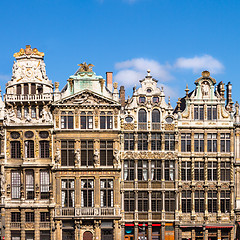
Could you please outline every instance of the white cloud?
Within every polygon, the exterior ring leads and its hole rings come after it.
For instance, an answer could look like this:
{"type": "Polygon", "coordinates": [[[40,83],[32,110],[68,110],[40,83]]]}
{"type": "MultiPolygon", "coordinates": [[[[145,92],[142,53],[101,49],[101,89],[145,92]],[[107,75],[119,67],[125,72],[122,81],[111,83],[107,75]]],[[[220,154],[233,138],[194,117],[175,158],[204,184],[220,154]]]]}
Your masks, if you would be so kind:
{"type": "Polygon", "coordinates": [[[162,65],[156,61],[142,58],[136,58],[134,59],[121,62],[115,64],[115,69],[119,70],[115,76],[115,81],[119,82],[127,87],[129,86],[133,86],[138,83],[139,80],[144,78],[147,74],[147,69],[151,69],[151,75],[156,78],[162,81],[167,81],[171,79],[173,79],[168,70],[169,67],[166,65],[162,65]]]}
{"type": "Polygon", "coordinates": [[[196,56],[192,58],[186,58],[182,57],[177,59],[175,65],[173,66],[179,69],[190,69],[195,73],[202,72],[200,71],[207,70],[211,72],[211,73],[215,73],[215,74],[223,72],[224,68],[223,64],[220,61],[213,57],[209,55],[205,55],[201,56],[196,56]]]}

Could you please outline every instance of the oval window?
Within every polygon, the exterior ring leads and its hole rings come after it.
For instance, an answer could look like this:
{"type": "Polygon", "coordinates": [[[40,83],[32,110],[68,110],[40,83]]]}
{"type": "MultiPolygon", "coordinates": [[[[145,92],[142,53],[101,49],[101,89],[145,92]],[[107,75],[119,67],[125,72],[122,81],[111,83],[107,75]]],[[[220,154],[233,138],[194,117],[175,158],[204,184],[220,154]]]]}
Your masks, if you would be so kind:
{"type": "Polygon", "coordinates": [[[11,132],[11,138],[14,139],[18,139],[20,137],[20,133],[18,132],[11,132]]]}
{"type": "Polygon", "coordinates": [[[151,93],[153,91],[151,89],[147,89],[147,93],[151,93]]]}
{"type": "Polygon", "coordinates": [[[173,122],[173,118],[171,117],[167,117],[166,120],[166,122],[170,124],[171,123],[173,122]]]}
{"type": "Polygon", "coordinates": [[[34,135],[35,134],[31,131],[27,131],[26,133],[25,131],[25,137],[28,138],[32,138],[34,135]]]}
{"type": "Polygon", "coordinates": [[[125,121],[129,123],[133,121],[133,118],[129,116],[125,118],[125,121]]]}
{"type": "Polygon", "coordinates": [[[39,134],[40,137],[43,138],[48,138],[49,134],[47,131],[41,131],[39,134]]]}

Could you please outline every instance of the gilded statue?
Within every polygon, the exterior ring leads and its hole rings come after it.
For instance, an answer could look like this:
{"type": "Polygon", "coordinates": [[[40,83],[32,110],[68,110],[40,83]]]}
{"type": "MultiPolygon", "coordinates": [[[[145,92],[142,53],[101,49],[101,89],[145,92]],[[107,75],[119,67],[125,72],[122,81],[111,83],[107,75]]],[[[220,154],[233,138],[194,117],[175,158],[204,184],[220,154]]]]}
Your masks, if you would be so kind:
{"type": "Polygon", "coordinates": [[[92,64],[86,64],[86,62],[84,62],[80,64],[77,65],[80,66],[80,69],[77,71],[82,72],[92,72],[92,67],[94,67],[94,65],[92,64]]]}
{"type": "Polygon", "coordinates": [[[39,52],[37,49],[37,48],[32,49],[31,46],[32,45],[26,45],[26,48],[25,49],[21,48],[19,52],[18,52],[13,55],[15,58],[18,57],[25,55],[32,55],[30,54],[37,55],[43,57],[44,55],[44,53],[43,52],[39,52]]]}

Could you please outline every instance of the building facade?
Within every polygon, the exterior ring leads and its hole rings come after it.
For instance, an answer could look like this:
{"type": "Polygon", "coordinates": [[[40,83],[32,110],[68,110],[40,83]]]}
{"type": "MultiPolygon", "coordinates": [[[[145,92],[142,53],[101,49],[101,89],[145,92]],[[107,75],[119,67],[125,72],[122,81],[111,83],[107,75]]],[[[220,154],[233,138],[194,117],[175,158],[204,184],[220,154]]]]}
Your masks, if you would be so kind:
{"type": "Polygon", "coordinates": [[[3,102],[0,98],[1,215],[0,224],[2,238],[16,240],[24,239],[81,240],[132,240],[225,239],[239,239],[240,202],[240,125],[239,104],[233,104],[230,82],[225,86],[222,82],[218,84],[208,71],[202,72],[202,76],[195,81],[196,87],[191,93],[187,86],[185,97],[179,98],[175,108],[165,96],[164,89],[157,86],[157,80],[152,77],[149,69],[139,88],[134,87],[132,96],[125,99],[125,91],[123,85],[118,92],[118,84],[113,82],[112,72],[106,72],[106,79],[94,73],[92,64],[82,63],[74,74],[69,77],[65,86],[60,91],[58,81],[53,85],[46,75],[44,54],[28,45],[15,54],[11,80],[7,83],[3,102]]]}

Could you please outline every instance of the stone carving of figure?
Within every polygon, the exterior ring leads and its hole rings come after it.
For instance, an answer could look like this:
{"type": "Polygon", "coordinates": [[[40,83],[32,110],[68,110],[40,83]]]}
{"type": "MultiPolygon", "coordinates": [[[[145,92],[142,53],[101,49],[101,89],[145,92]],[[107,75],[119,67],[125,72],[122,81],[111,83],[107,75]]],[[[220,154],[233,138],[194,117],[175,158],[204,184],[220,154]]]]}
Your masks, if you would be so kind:
{"type": "Polygon", "coordinates": [[[1,191],[4,191],[5,190],[5,186],[6,180],[4,175],[3,172],[0,173],[1,177],[1,191]]]}
{"type": "Polygon", "coordinates": [[[202,95],[204,96],[208,96],[209,94],[209,89],[210,91],[208,83],[206,81],[202,83],[201,87],[202,95]]]}
{"type": "Polygon", "coordinates": [[[42,121],[45,122],[52,122],[52,115],[49,110],[47,106],[44,106],[43,110],[42,111],[42,121]]]}
{"type": "Polygon", "coordinates": [[[80,151],[78,148],[75,152],[75,164],[79,164],[80,162],[80,151]]]}
{"type": "Polygon", "coordinates": [[[4,116],[5,120],[5,123],[16,122],[16,115],[13,108],[10,109],[6,110],[5,111],[5,118],[4,116]]]}
{"type": "Polygon", "coordinates": [[[99,155],[99,151],[97,149],[96,151],[95,149],[93,158],[94,162],[94,165],[95,167],[100,165],[99,155]]]}
{"type": "Polygon", "coordinates": [[[119,166],[119,151],[116,149],[115,148],[113,155],[113,162],[114,168],[120,167],[119,166]]]}
{"type": "Polygon", "coordinates": [[[59,148],[56,149],[55,158],[55,164],[59,164],[60,163],[60,159],[61,155],[60,150],[59,148]]]}

